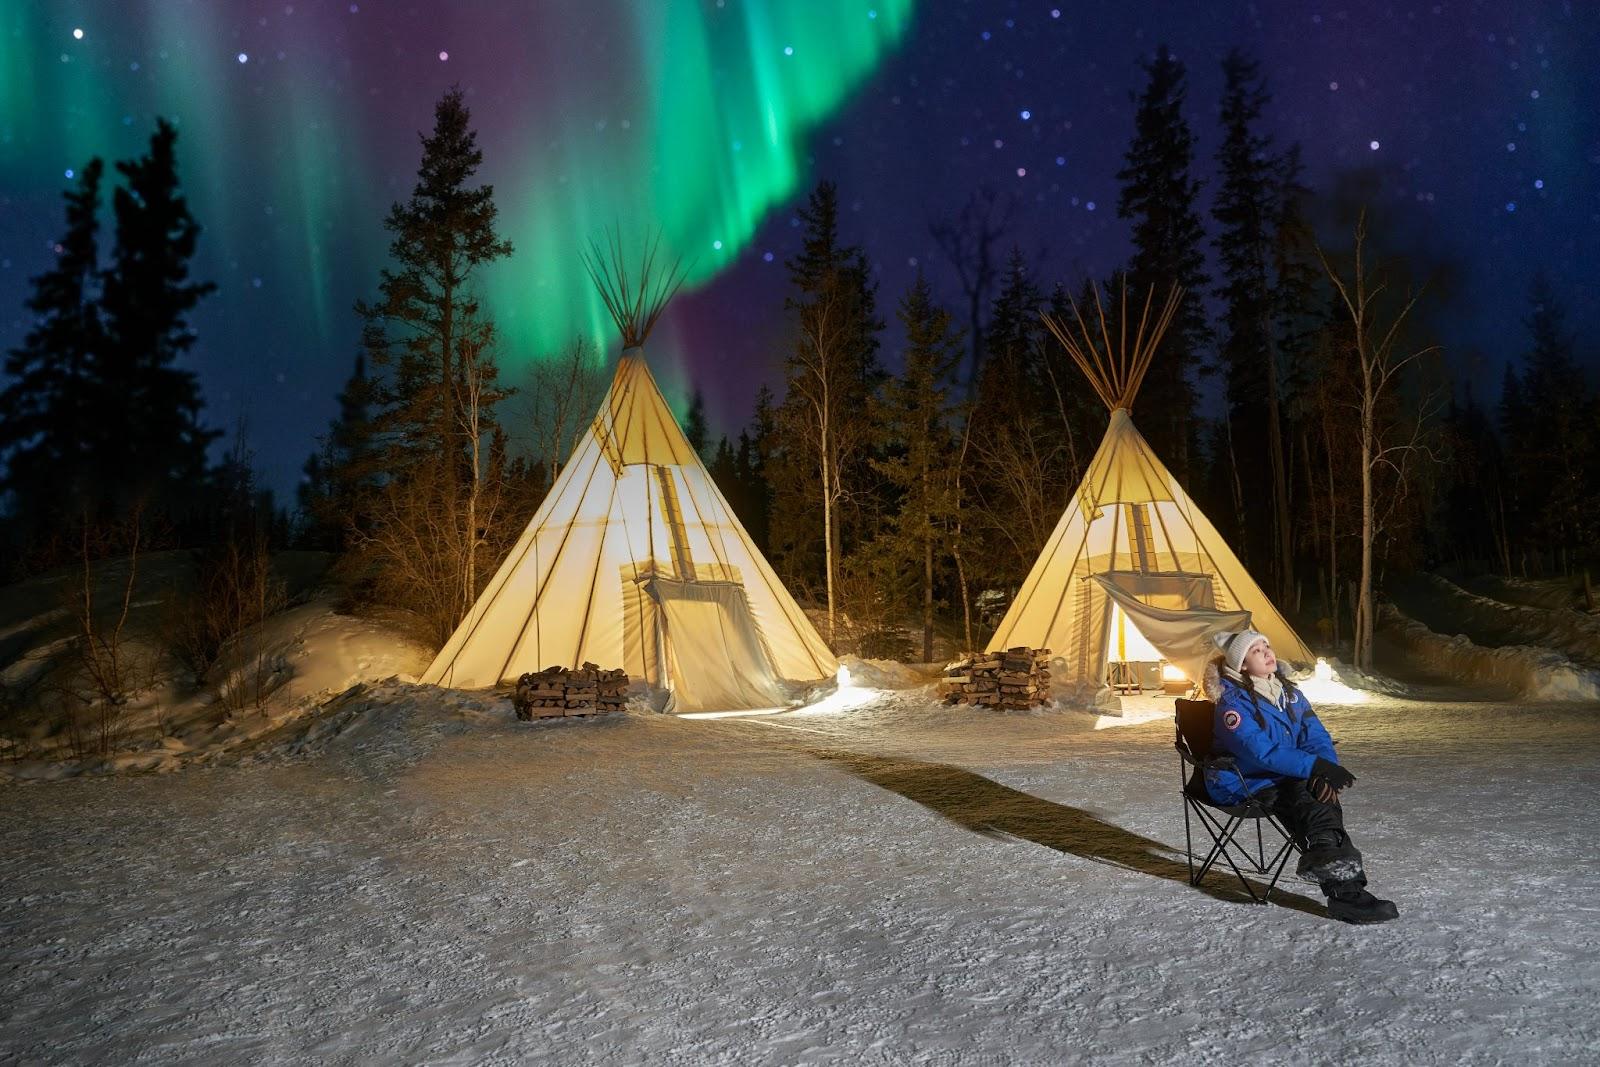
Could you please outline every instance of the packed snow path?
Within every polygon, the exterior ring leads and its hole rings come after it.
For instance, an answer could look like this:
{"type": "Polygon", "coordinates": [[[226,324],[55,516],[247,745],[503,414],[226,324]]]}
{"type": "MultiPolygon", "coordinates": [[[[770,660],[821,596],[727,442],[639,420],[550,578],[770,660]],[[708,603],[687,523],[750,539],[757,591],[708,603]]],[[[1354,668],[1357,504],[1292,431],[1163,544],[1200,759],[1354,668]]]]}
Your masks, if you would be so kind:
{"type": "Polygon", "coordinates": [[[1594,1062],[1600,1054],[1600,889],[1594,826],[1600,807],[1600,711],[1593,707],[1420,704],[1394,700],[1321,710],[1359,782],[1348,796],[1349,819],[1379,891],[1400,903],[1400,922],[1356,929],[1326,920],[1316,890],[1294,883],[1279,905],[1243,904],[1218,874],[1201,890],[1186,885],[1175,758],[1167,722],[1097,730],[1089,714],[993,715],[932,705],[924,693],[887,694],[846,712],[692,721],[637,714],[609,723],[516,724],[503,702],[398,686],[377,689],[346,732],[287,757],[280,748],[233,767],[0,787],[0,1062],[518,1062],[543,1056],[562,1064],[1215,1062],[1594,1062]]]}

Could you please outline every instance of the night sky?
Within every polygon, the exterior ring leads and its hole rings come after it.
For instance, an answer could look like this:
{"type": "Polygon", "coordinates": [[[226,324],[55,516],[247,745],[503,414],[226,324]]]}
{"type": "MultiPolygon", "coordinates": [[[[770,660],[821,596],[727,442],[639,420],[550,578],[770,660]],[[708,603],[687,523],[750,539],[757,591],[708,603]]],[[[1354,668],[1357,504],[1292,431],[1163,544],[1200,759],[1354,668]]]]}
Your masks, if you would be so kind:
{"type": "Polygon", "coordinates": [[[1016,198],[1014,238],[1037,264],[1041,284],[1107,274],[1128,258],[1128,223],[1116,216],[1116,174],[1130,136],[1141,62],[1165,41],[1189,67],[1189,107],[1203,178],[1212,172],[1222,54],[1237,44],[1260,60],[1273,94],[1265,126],[1279,144],[1302,143],[1310,186],[1325,193],[1352,170],[1373,173],[1391,239],[1450,269],[1430,312],[1460,379],[1492,398],[1506,360],[1522,353],[1528,282],[1538,268],[1549,270],[1584,359],[1594,365],[1600,301],[1593,247],[1600,237],[1600,5],[1546,1],[1414,3],[967,3],[900,0],[543,0],[514,3],[182,0],[6,0],[0,7],[0,347],[22,340],[30,278],[47,267],[62,226],[61,192],[91,155],[120,159],[142,152],[158,114],[178,122],[181,174],[203,232],[195,273],[220,285],[193,319],[201,340],[186,361],[199,373],[211,425],[229,430],[242,416],[269,485],[289,494],[357,353],[356,299],[375,295],[388,204],[409,194],[433,103],[453,83],[466,90],[514,259],[486,282],[507,378],[576,333],[602,328],[576,254],[611,225],[630,235],[654,226],[691,265],[691,283],[649,346],[657,373],[680,402],[688,380],[704,390],[715,430],[738,431],[760,382],[776,382],[785,339],[785,261],[799,246],[795,207],[822,176],[840,183],[845,239],[863,244],[879,271],[884,317],[920,267],[954,308],[960,291],[928,235],[928,219],[955,211],[982,182],[1016,198]]]}

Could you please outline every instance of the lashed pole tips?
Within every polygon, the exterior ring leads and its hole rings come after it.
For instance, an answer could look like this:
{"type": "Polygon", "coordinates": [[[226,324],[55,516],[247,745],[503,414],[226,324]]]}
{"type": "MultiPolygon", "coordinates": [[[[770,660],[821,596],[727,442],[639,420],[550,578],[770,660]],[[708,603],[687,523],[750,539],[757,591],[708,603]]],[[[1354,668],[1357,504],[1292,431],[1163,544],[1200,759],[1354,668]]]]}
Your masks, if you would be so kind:
{"type": "Polygon", "coordinates": [[[1158,347],[1180,304],[1184,290],[1178,286],[1171,287],[1163,307],[1151,323],[1154,289],[1147,293],[1131,346],[1128,342],[1127,284],[1125,276],[1120,287],[1119,344],[1112,345],[1106,315],[1098,285],[1094,289],[1098,329],[1104,348],[1095,343],[1092,330],[1076,300],[1069,298],[1077,326],[1077,336],[1063,323],[1046,311],[1040,311],[1041,319],[1083,372],[1096,392],[1110,409],[1130,408],[1158,347]]]}

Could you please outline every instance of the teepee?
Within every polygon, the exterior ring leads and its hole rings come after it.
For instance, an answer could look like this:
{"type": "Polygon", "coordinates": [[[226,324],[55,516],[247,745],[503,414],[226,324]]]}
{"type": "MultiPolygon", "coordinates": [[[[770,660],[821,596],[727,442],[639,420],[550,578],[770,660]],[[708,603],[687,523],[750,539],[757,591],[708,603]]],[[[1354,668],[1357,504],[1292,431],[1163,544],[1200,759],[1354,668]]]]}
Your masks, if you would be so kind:
{"type": "Polygon", "coordinates": [[[642,345],[680,280],[677,270],[655,271],[655,244],[646,249],[639,277],[631,279],[615,243],[606,257],[598,247],[585,263],[623,337],[623,353],[601,407],[522,536],[423,677],[424,682],[463,688],[490,687],[542,668],[594,662],[669,693],[668,709],[677,712],[744,710],[785,706],[782,682],[815,682],[834,676],[838,662],[751,540],[673,417],[643,358],[642,345]]]}
{"type": "Polygon", "coordinates": [[[1215,649],[1209,639],[1213,633],[1252,626],[1267,636],[1281,660],[1308,665],[1314,657],[1137,430],[1130,418],[1131,405],[1160,340],[1178,308],[1182,290],[1174,288],[1163,307],[1153,315],[1150,293],[1130,340],[1127,289],[1123,283],[1115,346],[1097,290],[1093,331],[1074,302],[1075,331],[1045,312],[1041,315],[1111,411],[1108,429],[1080,484],[988,646],[991,652],[1021,645],[1053,650],[1057,682],[1103,685],[1127,677],[1126,664],[1164,662],[1194,681],[1215,649]]]}

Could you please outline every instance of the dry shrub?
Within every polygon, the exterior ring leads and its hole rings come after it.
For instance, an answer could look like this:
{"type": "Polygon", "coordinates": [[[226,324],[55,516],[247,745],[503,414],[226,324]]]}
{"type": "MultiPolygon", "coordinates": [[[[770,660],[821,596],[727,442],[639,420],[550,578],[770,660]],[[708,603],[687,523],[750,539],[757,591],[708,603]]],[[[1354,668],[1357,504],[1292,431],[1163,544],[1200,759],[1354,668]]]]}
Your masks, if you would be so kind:
{"type": "Polygon", "coordinates": [[[259,531],[250,531],[195,554],[195,584],[188,596],[178,599],[169,627],[175,654],[196,679],[204,677],[228,646],[284,606],[287,600],[285,583],[274,571],[265,535],[259,531]]]}
{"type": "Polygon", "coordinates": [[[41,695],[65,717],[70,745],[77,756],[109,755],[122,745],[127,708],[134,696],[159,682],[164,673],[163,657],[128,640],[127,624],[139,573],[143,512],[136,508],[126,520],[112,524],[95,524],[83,519],[79,540],[81,568],[65,592],[66,608],[73,620],[72,653],[67,670],[58,676],[41,695]],[[119,548],[126,548],[126,574],[116,585],[114,602],[104,607],[95,602],[100,581],[94,561],[108,558],[119,548]]]}

